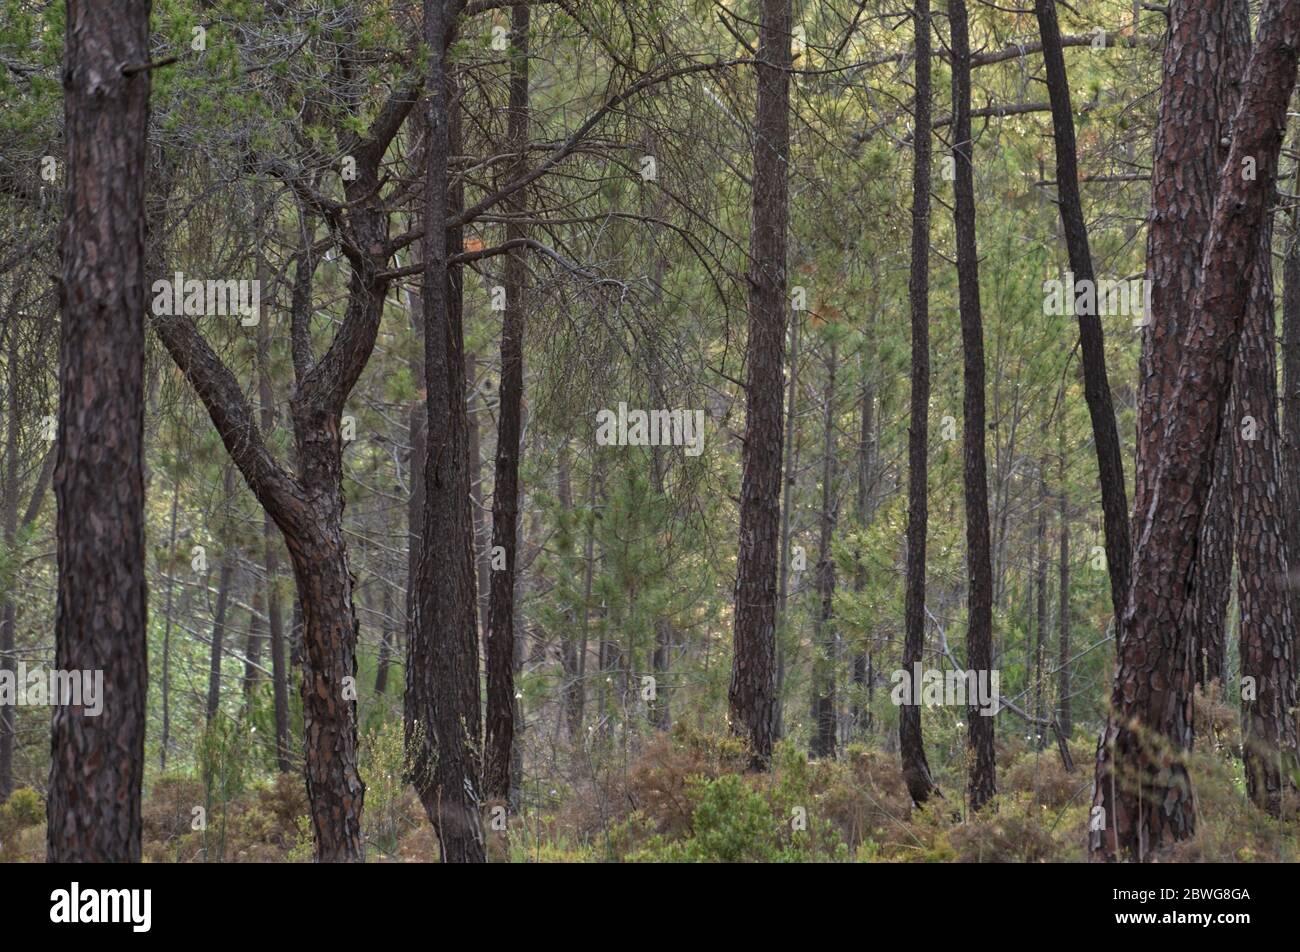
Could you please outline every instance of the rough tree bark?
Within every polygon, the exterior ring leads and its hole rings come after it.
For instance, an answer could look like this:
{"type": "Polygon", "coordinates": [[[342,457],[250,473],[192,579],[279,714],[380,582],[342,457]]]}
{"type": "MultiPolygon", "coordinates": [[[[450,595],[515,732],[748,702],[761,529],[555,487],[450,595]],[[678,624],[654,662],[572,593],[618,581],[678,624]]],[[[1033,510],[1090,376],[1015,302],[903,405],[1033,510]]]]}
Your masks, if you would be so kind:
{"type": "MultiPolygon", "coordinates": [[[[270,641],[277,769],[283,774],[291,771],[288,689],[288,673],[285,661],[285,644],[279,582],[279,560],[275,525],[269,514],[263,511],[263,563],[265,568],[267,589],[266,603],[270,641]]],[[[264,304],[257,328],[257,355],[260,425],[264,433],[270,433],[275,425],[274,389],[272,385],[270,363],[271,329],[264,304]]],[[[259,272],[266,268],[259,246],[258,258],[259,272]]]]}
{"type": "MultiPolygon", "coordinates": [[[[929,272],[931,151],[931,16],[929,0],[916,0],[912,11],[915,34],[915,107],[909,290],[911,337],[909,458],[905,614],[905,637],[901,667],[910,674],[921,661],[925,630],[926,546],[927,542],[928,422],[930,391],[929,324],[928,296],[929,272]]],[[[911,798],[919,805],[937,792],[924,751],[920,705],[909,701],[899,707],[899,736],[903,774],[911,798]]]]}
{"type": "MultiPolygon", "coordinates": [[[[484,796],[505,801],[509,795],[516,708],[514,679],[516,566],[519,534],[518,509],[524,379],[523,357],[525,264],[522,247],[507,254],[504,267],[505,308],[501,334],[501,374],[492,512],[492,551],[504,552],[504,569],[492,568],[490,583],[487,641],[487,708],[484,759],[484,796]]],[[[529,129],[528,97],[529,93],[528,38],[531,7],[522,4],[512,9],[508,127],[508,138],[517,157],[508,170],[512,179],[524,175],[529,129]]],[[[524,193],[521,189],[506,199],[507,214],[513,216],[506,226],[506,242],[526,238],[527,228],[517,219],[524,214],[524,193]]]]}
{"type": "MultiPolygon", "coordinates": [[[[18,521],[18,494],[21,406],[19,396],[19,324],[17,320],[17,294],[16,290],[7,315],[6,367],[7,379],[4,494],[0,507],[0,520],[4,550],[9,558],[13,557],[17,543],[18,521]]],[[[15,710],[11,705],[0,705],[0,803],[5,803],[13,789],[13,757],[15,745],[15,710]]],[[[13,670],[16,639],[16,602],[12,584],[7,584],[0,596],[0,670],[13,670]]]]}
{"type": "Polygon", "coordinates": [[[1277,386],[1270,208],[1260,229],[1254,266],[1250,276],[1250,294],[1233,372],[1234,418],[1222,438],[1234,454],[1238,483],[1236,548],[1238,561],[1239,641],[1242,683],[1242,750],[1248,794],[1258,807],[1276,818],[1294,807],[1296,770],[1300,765],[1296,724],[1295,632],[1291,598],[1287,585],[1289,558],[1286,535],[1287,514],[1283,492],[1277,386]]]}
{"type": "Polygon", "coordinates": [[[1065,425],[1062,421],[1059,445],[1060,512],[1059,519],[1059,630],[1057,719],[1061,734],[1068,742],[1073,730],[1071,688],[1070,565],[1069,498],[1065,432],[1065,425]]]}
{"type": "MultiPolygon", "coordinates": [[[[992,669],[992,591],[985,437],[985,370],[977,253],[970,109],[970,51],[965,0],[950,0],[948,7],[952,38],[952,86],[954,106],[955,208],[954,215],[964,368],[963,425],[963,461],[967,548],[968,596],[967,669],[982,674],[992,669]]],[[[970,764],[968,791],[971,810],[980,810],[995,794],[994,722],[973,700],[968,709],[970,764]]]]}
{"type": "MultiPolygon", "coordinates": [[[[1037,735],[1035,747],[1040,748],[1047,742],[1047,730],[1042,726],[1046,721],[1044,702],[1044,670],[1048,617],[1048,582],[1047,513],[1049,501],[1046,473],[1048,458],[1044,455],[1040,457],[1038,477],[1039,486],[1035,552],[1035,574],[1034,585],[1036,594],[1035,615],[1034,702],[1034,715],[1039,723],[1034,727],[1037,735]]],[[[1042,437],[1046,443],[1047,429],[1045,418],[1042,437]]]]}
{"type": "MultiPolygon", "coordinates": [[[[230,589],[233,581],[234,553],[221,546],[220,569],[218,574],[217,595],[214,608],[209,660],[209,675],[205,714],[205,722],[210,724],[219,710],[222,662],[224,651],[225,628],[230,589]]],[[[223,479],[222,500],[230,500],[234,490],[234,468],[226,467],[223,479]]]]}
{"type": "MultiPolygon", "coordinates": [[[[873,501],[871,488],[875,461],[875,370],[864,345],[859,357],[862,380],[860,427],[857,458],[857,479],[855,503],[855,519],[859,533],[866,531],[872,516],[873,501]]],[[[863,643],[856,647],[853,659],[852,678],[854,693],[850,722],[853,734],[868,734],[872,727],[872,708],[870,703],[873,677],[873,647],[870,634],[864,634],[863,643]]],[[[862,551],[855,551],[854,592],[865,590],[867,580],[865,564],[862,551]]],[[[873,312],[868,321],[867,335],[869,339],[874,331],[875,319],[873,312]]]]}
{"type": "Polygon", "coordinates": [[[836,640],[833,607],[835,584],[835,569],[831,546],[835,524],[834,495],[836,439],[834,429],[834,410],[837,351],[836,343],[832,338],[827,359],[823,417],[824,437],[822,475],[822,499],[816,584],[819,598],[818,629],[817,643],[814,647],[813,670],[814,695],[813,699],[814,731],[811,753],[815,758],[834,759],[836,749],[836,640]]]}
{"type": "Polygon", "coordinates": [[[729,695],[731,730],[749,742],[752,768],[765,769],[770,761],[773,738],[776,588],[783,439],[781,424],[784,339],[788,309],[786,263],[788,207],[789,115],[789,69],[791,65],[791,0],[762,0],[756,72],[758,79],[754,149],[753,208],[749,255],[749,312],[746,363],[746,433],[743,445],[739,545],[735,599],[734,649],[729,695]]]}
{"type": "Polygon", "coordinates": [[[792,553],[791,549],[792,529],[792,498],[795,487],[799,453],[794,434],[798,408],[801,312],[792,312],[789,332],[790,344],[785,413],[785,434],[780,525],[780,554],[777,605],[777,632],[775,686],[775,696],[773,706],[773,741],[780,740],[784,735],[783,702],[784,697],[786,644],[790,639],[790,618],[788,610],[792,553]]]}
{"type": "MultiPolygon", "coordinates": [[[[1176,374],[1165,370],[1155,382],[1164,399],[1163,425],[1157,434],[1143,434],[1138,460],[1139,485],[1148,487],[1139,500],[1131,592],[1120,626],[1120,653],[1108,724],[1099,741],[1089,844],[1093,859],[1151,859],[1170,843],[1191,836],[1195,827],[1194,801],[1183,757],[1192,744],[1192,704],[1187,610],[1203,516],[1249,290],[1241,275],[1249,274],[1258,250],[1258,233],[1275,186],[1287,104],[1293,87],[1300,38],[1300,4],[1292,0],[1266,0],[1243,84],[1243,92],[1202,258],[1202,277],[1194,294],[1189,332],[1181,338],[1181,359],[1176,374]]],[[[1153,222],[1173,215],[1158,177],[1153,222]]],[[[1151,261],[1149,271],[1169,267],[1169,261],[1151,261]]],[[[1185,84],[1172,93],[1185,94],[1185,84]]]]}
{"type": "MultiPolygon", "coordinates": [[[[1238,495],[1233,441],[1224,438],[1218,445],[1205,516],[1202,520],[1196,570],[1189,611],[1190,656],[1196,681],[1203,686],[1226,675],[1228,606],[1230,601],[1236,520],[1234,506],[1238,495]]],[[[1227,0],[1220,13],[1201,25],[1218,33],[1197,36],[1197,44],[1215,49],[1214,59],[1207,64],[1195,59],[1196,69],[1211,68],[1204,75],[1213,87],[1216,102],[1213,112],[1197,113],[1185,124],[1181,134],[1197,136],[1213,146],[1214,152],[1200,160],[1208,164],[1197,183],[1209,190],[1201,204],[1211,208],[1218,188],[1218,172],[1226,157],[1232,118],[1240,99],[1240,81],[1250,49],[1250,12],[1247,0],[1227,0]],[[1210,128],[1198,131],[1197,120],[1212,121],[1210,128]]],[[[1177,233],[1198,265],[1208,227],[1207,220],[1199,230],[1177,233]]],[[[1223,425],[1226,433],[1234,430],[1239,415],[1234,406],[1237,400],[1235,388],[1230,389],[1223,425]]],[[[1185,311],[1189,294],[1179,310],[1167,315],[1173,324],[1190,319],[1185,311]]]]}
{"type": "MultiPolygon", "coordinates": [[[[1296,584],[1294,563],[1300,558],[1300,232],[1297,228],[1300,215],[1294,205],[1291,211],[1283,268],[1282,330],[1283,382],[1282,408],[1283,412],[1283,485],[1286,496],[1286,518],[1287,547],[1292,575],[1289,581],[1293,591],[1296,584]]],[[[1300,159],[1295,168],[1300,169],[1300,159]]]]}
{"type": "Polygon", "coordinates": [[[449,226],[461,202],[450,181],[447,163],[459,143],[454,77],[447,65],[446,50],[460,7],[458,0],[424,0],[424,35],[428,50],[425,87],[427,142],[425,176],[423,290],[425,341],[425,379],[428,405],[420,582],[415,624],[408,637],[406,719],[415,786],[438,835],[443,862],[485,862],[485,847],[480,820],[480,704],[473,519],[470,507],[470,470],[460,270],[448,261],[462,246],[461,228],[449,226]]]}
{"type": "MultiPolygon", "coordinates": [[[[1116,616],[1121,612],[1128,589],[1128,573],[1131,556],[1129,516],[1122,453],[1106,366],[1104,336],[1099,315],[1078,314],[1078,319],[1085,397],[1090,413],[1102,499],[1106,557],[1113,605],[1116,616]]],[[[1071,269],[1076,282],[1095,280],[1078,181],[1077,152],[1071,99],[1054,0],[1035,0],[1035,12],[1040,30],[1053,125],[1059,207],[1071,269]]]]}
{"type": "Polygon", "coordinates": [[[143,450],[145,270],[145,173],[151,81],[148,69],[150,0],[126,0],[113,4],[68,0],[64,66],[66,179],[60,277],[60,392],[56,473],[58,577],[55,666],[62,670],[104,672],[103,713],[93,718],[71,705],[53,707],[47,814],[47,857],[50,862],[136,862],[141,856],[141,799],[147,689],[143,450]]]}

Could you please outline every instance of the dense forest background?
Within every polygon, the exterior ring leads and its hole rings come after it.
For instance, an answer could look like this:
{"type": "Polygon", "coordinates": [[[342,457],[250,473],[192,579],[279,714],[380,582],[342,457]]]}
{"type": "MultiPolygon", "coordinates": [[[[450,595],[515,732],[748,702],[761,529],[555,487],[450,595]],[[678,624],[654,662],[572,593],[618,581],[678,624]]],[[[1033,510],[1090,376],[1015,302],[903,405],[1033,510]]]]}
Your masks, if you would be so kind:
{"type": "MultiPolygon", "coordinates": [[[[1296,65],[1266,73],[1270,40],[1294,36],[1294,2],[897,3],[872,0],[458,0],[156,0],[151,4],[0,0],[0,592],[0,668],[106,668],[106,714],[84,730],[41,704],[0,706],[0,857],[218,860],[1080,860],[1095,855],[1237,861],[1295,859],[1295,635],[1286,554],[1300,530],[1300,269],[1292,130],[1267,153],[1296,65]],[[95,232],[91,268],[137,241],[142,446],[141,651],[81,665],[64,632],[78,579],[136,556],[92,498],[126,471],[92,449],[81,490],[62,446],[94,446],[118,424],[70,360],[68,314],[80,305],[70,247],[95,232]],[[997,671],[995,716],[947,698],[898,704],[899,672],[997,671]],[[602,436],[599,423],[639,409],[685,411],[687,436],[659,446],[602,436]],[[190,281],[238,282],[246,308],[176,307],[190,281]],[[1081,318],[1067,289],[1085,262],[1111,304],[1081,318]],[[1136,812],[1105,798],[1119,766],[1145,771],[1136,812]],[[1261,196],[1215,216],[1218,174],[1261,196]],[[106,99],[120,114],[95,104],[94,56],[119,56],[106,99]],[[137,131],[138,162],[99,144],[137,131]],[[1145,517],[1184,504],[1175,529],[1145,517]],[[111,791],[143,789],[134,814],[111,791]],[[93,63],[82,96],[76,55],[93,63]],[[1219,246],[1252,255],[1220,263],[1219,246]]],[[[90,598],[103,639],[132,621],[90,598]]]]}

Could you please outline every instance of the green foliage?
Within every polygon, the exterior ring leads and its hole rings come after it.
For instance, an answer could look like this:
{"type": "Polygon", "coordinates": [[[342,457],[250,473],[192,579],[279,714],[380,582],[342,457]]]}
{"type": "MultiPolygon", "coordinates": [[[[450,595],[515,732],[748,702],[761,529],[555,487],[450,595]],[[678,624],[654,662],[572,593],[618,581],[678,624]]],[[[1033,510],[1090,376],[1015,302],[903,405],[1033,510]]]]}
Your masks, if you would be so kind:
{"type": "Polygon", "coordinates": [[[366,810],[364,816],[364,831],[368,841],[382,851],[393,852],[404,824],[408,822],[409,802],[409,786],[406,779],[408,773],[403,726],[400,721],[391,720],[367,731],[361,739],[360,754],[360,770],[366,786],[366,810]]]}

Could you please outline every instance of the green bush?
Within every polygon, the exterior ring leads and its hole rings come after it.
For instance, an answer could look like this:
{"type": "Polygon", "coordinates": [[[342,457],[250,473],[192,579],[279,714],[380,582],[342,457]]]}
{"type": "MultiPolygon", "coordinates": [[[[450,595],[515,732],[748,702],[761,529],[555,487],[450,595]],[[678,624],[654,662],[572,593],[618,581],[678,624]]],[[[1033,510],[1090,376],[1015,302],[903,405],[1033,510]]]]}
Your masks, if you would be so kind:
{"type": "Polygon", "coordinates": [[[22,787],[13,791],[8,800],[0,808],[0,837],[6,837],[24,829],[37,825],[45,819],[44,806],[38,793],[30,788],[22,787]]]}

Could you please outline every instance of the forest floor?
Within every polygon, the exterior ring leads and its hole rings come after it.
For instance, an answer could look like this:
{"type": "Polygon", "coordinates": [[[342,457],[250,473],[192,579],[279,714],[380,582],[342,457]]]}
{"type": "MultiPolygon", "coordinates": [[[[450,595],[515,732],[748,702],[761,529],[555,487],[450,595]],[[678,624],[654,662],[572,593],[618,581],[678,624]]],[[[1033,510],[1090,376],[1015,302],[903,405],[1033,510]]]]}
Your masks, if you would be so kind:
{"type": "MultiPolygon", "coordinates": [[[[998,745],[998,798],[978,815],[965,809],[961,731],[932,745],[932,767],[942,795],[920,808],[910,805],[896,754],[883,746],[853,745],[834,761],[811,762],[788,741],[779,746],[771,773],[745,773],[746,754],[738,741],[679,727],[654,737],[628,767],[589,772],[586,780],[565,784],[529,781],[523,809],[509,816],[490,803],[484,815],[491,861],[528,862],[1083,862],[1092,782],[1094,742],[1078,729],[1069,746],[1076,769],[1067,771],[1054,747],[1038,749],[1026,739],[998,745]]],[[[172,775],[155,780],[143,804],[144,852],[147,862],[308,862],[312,854],[306,795],[299,775],[285,774],[249,786],[220,804],[200,778],[172,775]],[[206,803],[202,824],[194,805],[206,803]]],[[[1197,835],[1177,848],[1173,861],[1271,862],[1300,860],[1300,823],[1275,822],[1255,809],[1245,796],[1236,712],[1216,699],[1197,696],[1197,750],[1190,765],[1198,806],[1197,835]]],[[[367,857],[373,862],[432,862],[439,856],[436,837],[398,765],[371,765],[366,804],[367,857]]],[[[0,861],[39,862],[44,858],[44,807],[35,791],[20,789],[0,811],[0,861]]]]}

